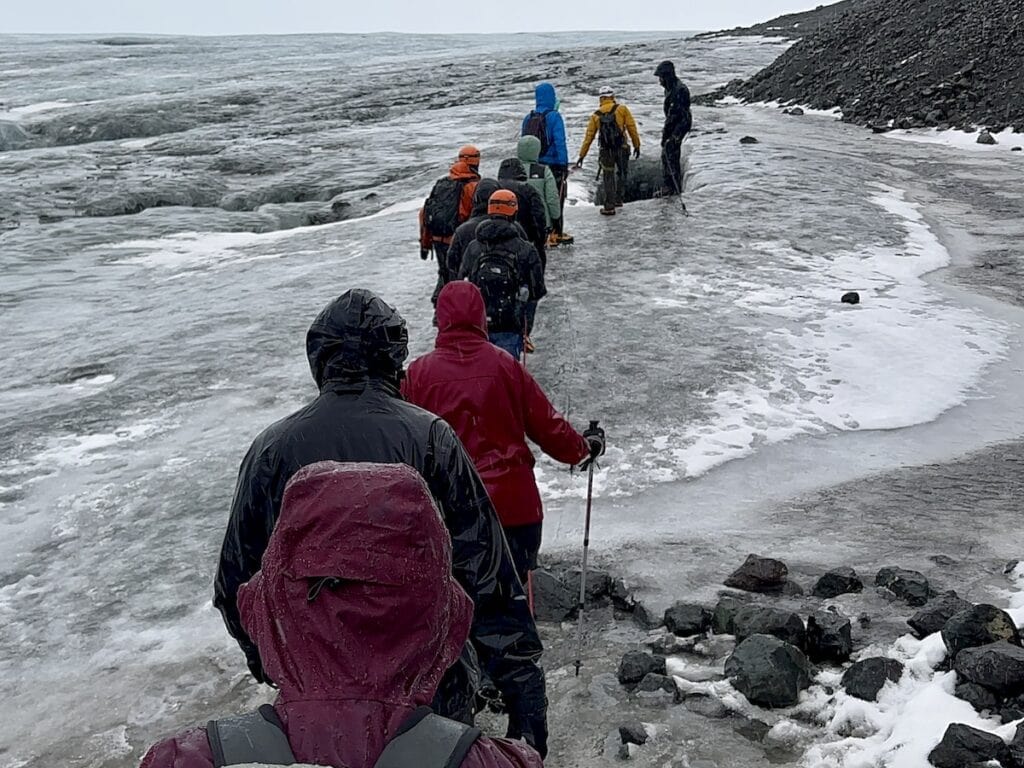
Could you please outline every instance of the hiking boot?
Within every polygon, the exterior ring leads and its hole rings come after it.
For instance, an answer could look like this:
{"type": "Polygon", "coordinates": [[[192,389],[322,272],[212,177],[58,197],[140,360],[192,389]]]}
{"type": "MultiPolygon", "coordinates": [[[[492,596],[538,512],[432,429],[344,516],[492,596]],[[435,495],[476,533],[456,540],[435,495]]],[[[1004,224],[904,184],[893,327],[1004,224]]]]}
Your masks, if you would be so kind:
{"type": "Polygon", "coordinates": [[[615,205],[616,208],[625,206],[623,201],[617,201],[615,205]]]}
{"type": "Polygon", "coordinates": [[[560,236],[557,233],[553,232],[549,234],[547,239],[546,246],[549,248],[556,248],[561,242],[560,236]]]}
{"type": "Polygon", "coordinates": [[[599,210],[601,214],[607,216],[612,216],[616,214],[616,211],[614,207],[609,208],[603,207],[599,210]]]}
{"type": "Polygon", "coordinates": [[[569,245],[574,243],[574,237],[566,233],[561,233],[563,234],[557,235],[558,242],[563,245],[569,245]]]}
{"type": "Polygon", "coordinates": [[[529,336],[524,336],[524,347],[525,353],[530,354],[535,352],[535,346],[529,336]]]}

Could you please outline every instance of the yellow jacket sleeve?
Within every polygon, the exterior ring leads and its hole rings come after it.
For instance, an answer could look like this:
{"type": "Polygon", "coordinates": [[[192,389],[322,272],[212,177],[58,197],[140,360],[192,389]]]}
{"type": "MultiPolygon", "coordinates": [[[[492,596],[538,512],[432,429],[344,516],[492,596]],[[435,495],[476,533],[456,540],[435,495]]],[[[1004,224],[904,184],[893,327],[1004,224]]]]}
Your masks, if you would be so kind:
{"type": "Polygon", "coordinates": [[[597,113],[592,113],[589,120],[585,136],[579,154],[579,160],[582,161],[587,154],[597,133],[600,123],[600,119],[597,113]]]}
{"type": "Polygon", "coordinates": [[[640,149],[640,140],[639,135],[635,121],[629,109],[625,105],[619,104],[615,114],[620,127],[624,133],[628,133],[633,145],[634,149],[640,149]]]}

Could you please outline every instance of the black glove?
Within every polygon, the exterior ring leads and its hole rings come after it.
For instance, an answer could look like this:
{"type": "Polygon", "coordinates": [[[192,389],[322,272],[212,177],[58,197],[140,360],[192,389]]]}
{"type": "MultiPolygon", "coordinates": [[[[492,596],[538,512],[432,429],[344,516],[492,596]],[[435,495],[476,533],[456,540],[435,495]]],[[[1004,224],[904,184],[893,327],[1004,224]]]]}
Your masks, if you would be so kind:
{"type": "Polygon", "coordinates": [[[420,248],[420,258],[423,260],[427,260],[430,254],[430,249],[420,248]]]}
{"type": "Polygon", "coordinates": [[[640,148],[638,145],[636,148],[635,146],[633,153],[633,157],[634,159],[638,159],[640,155],[640,148]]]}
{"type": "Polygon", "coordinates": [[[579,468],[581,471],[589,469],[590,465],[595,462],[597,458],[605,453],[606,443],[606,438],[605,431],[599,427],[597,421],[591,421],[587,430],[582,433],[587,442],[589,447],[589,457],[582,462],[579,468]]]}
{"type": "Polygon", "coordinates": [[[581,169],[583,165],[583,158],[579,158],[576,162],[573,167],[575,169],[581,169]]]}

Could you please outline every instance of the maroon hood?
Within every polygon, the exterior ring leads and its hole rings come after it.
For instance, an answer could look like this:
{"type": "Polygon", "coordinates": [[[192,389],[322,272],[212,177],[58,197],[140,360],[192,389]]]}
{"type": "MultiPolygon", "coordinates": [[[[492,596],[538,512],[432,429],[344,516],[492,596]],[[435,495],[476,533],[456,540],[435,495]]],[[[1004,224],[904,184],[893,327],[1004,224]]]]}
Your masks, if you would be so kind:
{"type": "Polygon", "coordinates": [[[452,331],[469,331],[484,338],[487,338],[487,326],[486,311],[482,294],[477,286],[467,281],[454,281],[445,285],[438,296],[436,308],[437,325],[440,334],[452,331]]]}
{"type": "Polygon", "coordinates": [[[457,659],[469,632],[474,607],[452,575],[450,537],[422,477],[403,464],[355,464],[324,461],[304,467],[293,476],[286,487],[281,514],[264,555],[261,570],[239,591],[238,602],[244,628],[258,646],[264,669],[280,688],[280,702],[367,701],[402,707],[429,703],[444,672],[457,659]]]}

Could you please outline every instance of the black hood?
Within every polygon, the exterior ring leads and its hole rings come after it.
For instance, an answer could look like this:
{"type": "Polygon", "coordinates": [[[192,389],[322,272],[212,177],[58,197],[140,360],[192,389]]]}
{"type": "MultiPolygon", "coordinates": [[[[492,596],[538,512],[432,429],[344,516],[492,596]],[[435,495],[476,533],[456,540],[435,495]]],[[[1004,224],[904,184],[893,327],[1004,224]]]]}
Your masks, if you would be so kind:
{"type": "Polygon", "coordinates": [[[518,158],[507,158],[501,162],[498,174],[498,179],[511,179],[521,181],[525,181],[529,178],[523,164],[518,158]]]}
{"type": "Polygon", "coordinates": [[[520,230],[514,222],[502,217],[494,217],[482,221],[475,231],[476,239],[485,244],[492,244],[515,238],[520,239],[520,230]]]}
{"type": "Polygon", "coordinates": [[[496,180],[488,178],[483,178],[478,183],[474,194],[471,215],[474,216],[487,215],[489,197],[496,191],[501,188],[499,184],[496,180]]]}
{"type": "Polygon", "coordinates": [[[307,355],[314,379],[320,389],[329,380],[349,380],[373,375],[399,380],[408,351],[408,334],[405,321],[397,311],[368,289],[351,289],[326,306],[310,326],[306,341],[307,355]]]}

